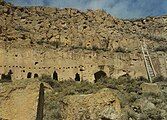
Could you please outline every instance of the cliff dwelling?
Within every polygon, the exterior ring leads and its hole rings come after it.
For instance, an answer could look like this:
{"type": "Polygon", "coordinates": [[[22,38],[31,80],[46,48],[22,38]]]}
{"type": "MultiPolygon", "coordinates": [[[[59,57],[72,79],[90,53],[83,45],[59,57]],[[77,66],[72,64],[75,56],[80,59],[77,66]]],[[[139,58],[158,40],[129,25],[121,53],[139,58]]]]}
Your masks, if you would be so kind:
{"type": "Polygon", "coordinates": [[[166,29],[162,26],[166,24],[167,20],[166,15],[162,18],[157,17],[153,19],[148,17],[146,21],[142,19],[131,21],[118,19],[108,14],[104,11],[98,10],[95,11],[91,10],[84,12],[74,9],[68,8],[64,9],[41,7],[32,7],[24,8],[15,6],[6,3],[1,5],[4,10],[0,19],[0,79],[8,78],[13,80],[22,79],[39,78],[44,74],[51,76],[55,80],[72,80],[79,81],[86,80],[93,82],[102,77],[108,77],[117,78],[120,76],[128,74],[133,77],[137,77],[142,76],[147,77],[147,73],[145,69],[144,59],[141,50],[141,41],[145,41],[149,48],[150,55],[156,72],[164,76],[167,76],[166,68],[167,64],[166,59],[167,56],[165,50],[161,46],[166,46],[166,29]],[[151,23],[154,21],[155,26],[159,26],[160,22],[158,21],[163,21],[161,27],[156,27],[156,31],[151,23]]]}
{"type": "MultiPolygon", "coordinates": [[[[38,78],[42,76],[44,74],[51,76],[54,80],[59,80],[59,81],[72,79],[76,81],[88,80],[91,82],[95,82],[102,77],[116,77],[116,78],[127,73],[133,77],[138,77],[143,75],[147,76],[146,73],[142,55],[138,56],[135,60],[131,59],[131,61],[130,61],[125,62],[120,59],[125,59],[129,56],[130,57],[127,53],[125,57],[125,55],[121,53],[116,53],[115,55],[109,56],[107,57],[109,58],[103,57],[105,53],[98,53],[94,51],[90,51],[86,54],[82,51],[75,52],[71,51],[67,52],[54,50],[46,48],[44,49],[39,47],[38,49],[34,49],[28,48],[24,49],[20,48],[15,49],[13,48],[7,49],[3,49],[2,46],[0,50],[1,54],[0,63],[1,79],[6,79],[6,78],[14,80],[21,79],[38,78]]],[[[131,55],[133,58],[134,56],[135,55],[131,55]]]]}

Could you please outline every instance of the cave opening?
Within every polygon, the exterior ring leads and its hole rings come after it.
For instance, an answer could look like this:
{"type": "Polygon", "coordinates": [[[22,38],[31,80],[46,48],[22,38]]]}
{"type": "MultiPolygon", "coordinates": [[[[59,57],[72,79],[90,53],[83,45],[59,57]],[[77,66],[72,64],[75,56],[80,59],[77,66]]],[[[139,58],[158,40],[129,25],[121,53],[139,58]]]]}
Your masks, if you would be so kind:
{"type": "Polygon", "coordinates": [[[80,81],[80,75],[81,74],[77,73],[75,75],[75,81],[80,81]]]}
{"type": "Polygon", "coordinates": [[[99,80],[106,77],[107,76],[105,72],[103,71],[99,71],[94,74],[95,82],[95,83],[99,80]]]}
{"type": "Polygon", "coordinates": [[[53,74],[53,78],[54,80],[58,80],[58,75],[56,71],[54,71],[53,74]]]}
{"type": "Polygon", "coordinates": [[[11,81],[12,80],[12,76],[13,72],[12,70],[9,70],[8,74],[2,74],[1,77],[2,80],[7,80],[11,81]]]}
{"type": "Polygon", "coordinates": [[[32,77],[32,73],[30,72],[28,72],[27,77],[27,78],[31,78],[32,77]]]}
{"type": "Polygon", "coordinates": [[[34,78],[38,78],[39,77],[37,73],[35,73],[34,76],[34,78]]]}

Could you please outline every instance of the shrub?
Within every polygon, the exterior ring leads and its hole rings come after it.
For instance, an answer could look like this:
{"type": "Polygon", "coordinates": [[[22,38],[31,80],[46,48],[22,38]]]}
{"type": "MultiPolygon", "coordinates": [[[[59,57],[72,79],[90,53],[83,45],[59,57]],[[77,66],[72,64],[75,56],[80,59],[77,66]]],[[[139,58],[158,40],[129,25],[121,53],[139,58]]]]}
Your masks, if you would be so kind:
{"type": "Polygon", "coordinates": [[[37,40],[37,44],[41,45],[45,42],[42,40],[38,41],[37,40]]]}
{"type": "Polygon", "coordinates": [[[57,119],[60,120],[62,119],[61,112],[60,108],[61,108],[63,98],[68,95],[83,94],[87,94],[94,93],[103,88],[103,86],[99,84],[94,84],[86,81],[78,82],[80,83],[73,81],[55,81],[54,83],[54,88],[53,86],[54,91],[46,94],[45,97],[45,109],[44,107],[45,114],[44,119],[53,120],[57,119]],[[56,84],[57,86],[56,88],[55,86],[56,84]]]}
{"type": "Polygon", "coordinates": [[[45,95],[45,99],[44,114],[44,119],[49,120],[62,120],[61,112],[59,103],[57,99],[57,97],[53,97],[56,95],[52,93],[47,94],[45,95]]]}
{"type": "Polygon", "coordinates": [[[158,51],[167,52],[167,46],[159,46],[155,48],[155,51],[158,51]]]}
{"type": "Polygon", "coordinates": [[[50,75],[42,74],[40,78],[39,79],[39,80],[44,81],[51,80],[52,79],[50,75]]]}
{"type": "Polygon", "coordinates": [[[60,41],[54,41],[50,42],[50,44],[51,45],[57,48],[60,47],[61,43],[60,41]]]}
{"type": "Polygon", "coordinates": [[[162,41],[166,41],[166,38],[162,36],[159,36],[151,34],[142,34],[145,38],[159,42],[162,41]]]}
{"type": "Polygon", "coordinates": [[[157,109],[152,109],[154,110],[148,110],[143,112],[147,115],[148,120],[149,119],[154,120],[162,120],[163,118],[161,115],[161,111],[157,109]]]}
{"type": "Polygon", "coordinates": [[[115,52],[117,52],[126,53],[126,52],[125,48],[119,47],[116,49],[115,48],[115,52]]]}
{"type": "Polygon", "coordinates": [[[141,76],[137,78],[138,81],[145,82],[149,82],[148,79],[144,78],[146,77],[141,76]]]}
{"type": "Polygon", "coordinates": [[[55,80],[52,79],[51,76],[43,74],[42,75],[39,79],[41,81],[47,83],[52,87],[56,87],[54,86],[57,85],[55,80]]]}
{"type": "Polygon", "coordinates": [[[93,45],[92,48],[93,51],[95,51],[99,49],[96,45],[93,45]]]}
{"type": "MultiPolygon", "coordinates": [[[[164,104],[166,104],[166,99],[165,94],[161,93],[162,94],[151,93],[147,93],[137,94],[141,91],[140,86],[140,84],[148,80],[143,77],[140,77],[136,79],[132,79],[130,76],[126,75],[116,79],[108,78],[99,80],[97,83],[93,84],[86,81],[78,82],[72,81],[53,81],[53,89],[54,91],[45,96],[45,111],[46,119],[51,119],[49,120],[55,119],[62,118],[61,113],[62,111],[60,109],[64,103],[62,103],[63,98],[68,95],[85,94],[89,94],[94,93],[103,88],[106,88],[117,89],[113,92],[116,93],[121,102],[122,109],[126,109],[127,105],[131,110],[127,113],[129,118],[136,119],[145,120],[149,119],[158,120],[165,116],[161,116],[161,110],[166,110],[164,104]],[[146,111],[143,110],[139,107],[138,109],[138,101],[139,99],[143,100],[147,99],[148,101],[152,103],[156,106],[156,110],[152,110],[146,111]],[[133,109],[134,105],[136,110],[133,109]],[[137,104],[137,109],[136,107],[137,104]]],[[[47,75],[46,77],[42,78],[48,79],[47,75]]]]}
{"type": "Polygon", "coordinates": [[[147,98],[151,98],[150,97],[155,99],[161,96],[159,95],[161,94],[157,94],[152,92],[146,92],[148,93],[143,93],[143,96],[147,98]]]}
{"type": "Polygon", "coordinates": [[[167,78],[163,77],[165,76],[159,75],[157,76],[153,79],[153,82],[167,82],[167,78]]]}
{"type": "Polygon", "coordinates": [[[30,31],[22,26],[17,26],[16,25],[15,30],[22,32],[30,32],[30,31]]]}

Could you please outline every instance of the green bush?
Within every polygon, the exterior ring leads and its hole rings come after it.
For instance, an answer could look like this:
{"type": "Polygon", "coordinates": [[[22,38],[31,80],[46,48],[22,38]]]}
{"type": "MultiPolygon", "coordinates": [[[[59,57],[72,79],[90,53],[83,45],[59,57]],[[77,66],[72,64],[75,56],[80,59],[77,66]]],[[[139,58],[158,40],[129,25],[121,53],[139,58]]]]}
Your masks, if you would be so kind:
{"type": "Polygon", "coordinates": [[[163,45],[165,46],[159,46],[155,48],[155,51],[158,51],[167,52],[167,46],[163,45]]]}
{"type": "Polygon", "coordinates": [[[153,82],[167,82],[167,78],[163,77],[165,76],[159,75],[157,76],[153,79],[153,82]]]}
{"type": "Polygon", "coordinates": [[[57,48],[59,48],[61,44],[61,42],[59,41],[53,41],[49,43],[51,45],[57,48]]]}
{"type": "Polygon", "coordinates": [[[119,47],[115,49],[115,53],[116,52],[126,53],[126,52],[125,48],[119,47]]]}
{"type": "Polygon", "coordinates": [[[142,34],[145,38],[159,42],[162,41],[166,41],[166,38],[163,36],[159,36],[151,34],[142,34]]]}
{"type": "Polygon", "coordinates": [[[27,29],[22,26],[16,26],[15,29],[16,30],[20,32],[29,32],[31,31],[27,29]]]}
{"type": "MultiPolygon", "coordinates": [[[[148,81],[145,77],[140,77],[136,79],[132,79],[129,75],[125,75],[125,76],[120,77],[117,79],[108,78],[99,80],[97,83],[90,83],[86,81],[78,82],[72,81],[53,81],[53,87],[52,87],[54,91],[46,94],[45,99],[45,119],[53,120],[56,119],[60,118],[60,120],[62,119],[61,112],[60,107],[61,109],[63,104],[62,102],[65,96],[69,95],[73,95],[88,94],[95,93],[101,89],[104,88],[111,88],[120,100],[122,109],[126,109],[126,106],[128,106],[130,110],[131,111],[126,113],[129,118],[143,120],[151,119],[152,120],[161,120],[163,116],[161,114],[161,110],[166,110],[165,106],[163,105],[167,103],[166,95],[162,93],[158,94],[154,93],[142,93],[141,90],[140,86],[143,82],[147,82],[148,81]],[[136,109],[134,109],[136,103],[137,106],[139,99],[147,100],[155,105],[157,109],[148,111],[143,111],[140,107],[136,109]]],[[[48,77],[42,77],[46,79],[47,81],[48,77]]]]}
{"type": "Polygon", "coordinates": [[[67,81],[55,81],[53,87],[54,91],[49,93],[45,94],[45,103],[44,112],[45,114],[44,119],[49,120],[58,120],[56,119],[60,120],[62,119],[61,112],[60,108],[61,108],[63,98],[68,95],[85,94],[95,93],[96,92],[104,87],[103,85],[90,83],[91,82],[82,81],[84,82],[67,81]]]}
{"type": "Polygon", "coordinates": [[[52,79],[51,76],[43,74],[42,74],[40,78],[38,79],[41,81],[47,83],[52,87],[55,87],[57,85],[55,80],[52,79]]]}
{"type": "Polygon", "coordinates": [[[96,45],[93,45],[92,48],[93,51],[95,51],[99,49],[96,45]]]}
{"type": "Polygon", "coordinates": [[[37,44],[42,45],[44,44],[48,44],[56,48],[59,48],[62,43],[59,41],[55,41],[49,42],[51,41],[45,41],[44,39],[40,39],[42,40],[37,41],[37,44]]]}
{"type": "Polygon", "coordinates": [[[39,79],[40,81],[48,83],[47,82],[54,80],[51,78],[51,76],[44,74],[43,73],[39,79]]]}
{"type": "Polygon", "coordinates": [[[162,120],[163,118],[161,114],[161,111],[157,109],[152,109],[154,110],[148,110],[143,112],[146,114],[146,115],[148,119],[155,120],[162,120]]]}
{"type": "Polygon", "coordinates": [[[37,44],[42,45],[44,44],[44,41],[43,40],[39,40],[38,42],[37,40],[37,44]]]}

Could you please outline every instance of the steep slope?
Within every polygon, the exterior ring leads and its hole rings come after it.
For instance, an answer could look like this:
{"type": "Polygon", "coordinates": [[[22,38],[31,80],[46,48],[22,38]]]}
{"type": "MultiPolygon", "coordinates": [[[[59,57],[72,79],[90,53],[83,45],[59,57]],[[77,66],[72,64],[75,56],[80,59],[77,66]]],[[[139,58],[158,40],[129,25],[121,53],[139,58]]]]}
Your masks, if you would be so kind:
{"type": "MultiPolygon", "coordinates": [[[[61,54],[65,53],[66,54],[74,53],[78,56],[82,54],[89,55],[93,58],[95,53],[100,58],[105,59],[109,59],[113,62],[111,68],[110,76],[117,77],[128,73],[132,76],[136,77],[141,76],[146,76],[146,72],[144,67],[143,56],[141,50],[141,41],[145,41],[148,46],[151,57],[157,73],[162,75],[167,76],[167,62],[166,58],[167,44],[167,16],[153,17],[148,17],[143,19],[131,20],[121,20],[114,17],[101,10],[87,10],[86,12],[82,12],[78,10],[69,8],[61,9],[57,8],[41,7],[24,7],[14,6],[1,1],[0,6],[0,47],[7,50],[11,48],[24,48],[22,49],[28,48],[36,50],[44,50],[41,54],[52,49],[61,54]],[[70,51],[69,53],[66,51],[70,51]]],[[[99,59],[95,59],[94,61],[99,62],[99,59]]],[[[69,58],[73,56],[65,56],[69,58]]]]}
{"type": "Polygon", "coordinates": [[[120,20],[115,18],[103,11],[99,10],[94,11],[90,10],[83,12],[75,9],[67,8],[63,9],[43,7],[17,7],[1,2],[1,12],[0,10],[1,18],[1,25],[0,27],[1,41],[21,43],[28,44],[38,43],[40,44],[49,43],[55,41],[60,42],[61,46],[68,47],[91,47],[95,46],[99,48],[108,49],[114,49],[114,43],[118,41],[118,45],[123,43],[120,41],[126,41],[130,43],[130,39],[135,39],[136,42],[143,38],[147,40],[158,40],[163,43],[166,42],[166,32],[167,16],[157,17],[149,17],[145,19],[133,20],[120,20]]]}

